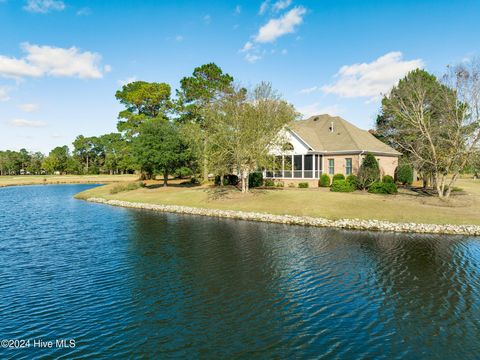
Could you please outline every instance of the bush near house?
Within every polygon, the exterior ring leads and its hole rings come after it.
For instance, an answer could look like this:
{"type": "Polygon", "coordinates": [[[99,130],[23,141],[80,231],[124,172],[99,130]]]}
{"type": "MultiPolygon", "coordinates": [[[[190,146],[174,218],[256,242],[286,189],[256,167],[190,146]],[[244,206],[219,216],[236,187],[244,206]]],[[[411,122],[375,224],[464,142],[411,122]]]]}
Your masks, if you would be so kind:
{"type": "Polygon", "coordinates": [[[330,191],[335,192],[351,192],[355,191],[355,187],[347,180],[341,179],[339,180],[334,180],[330,188],[330,191]]]}
{"type": "Polygon", "coordinates": [[[270,179],[266,179],[268,180],[265,180],[265,186],[268,187],[274,187],[275,185],[274,181],[270,179]]]}
{"type": "Polygon", "coordinates": [[[319,187],[329,187],[330,185],[330,178],[328,174],[322,174],[319,180],[319,187]]]}
{"type": "Polygon", "coordinates": [[[298,187],[301,188],[307,188],[309,187],[309,183],[305,182],[302,182],[298,184],[298,187]]]}
{"type": "Polygon", "coordinates": [[[279,182],[275,184],[275,187],[279,187],[283,188],[284,187],[284,183],[283,182],[279,182]]]}
{"type": "Polygon", "coordinates": [[[385,175],[384,177],[383,175],[382,182],[387,183],[395,183],[394,179],[393,177],[389,175],[385,175]]]}
{"type": "Polygon", "coordinates": [[[395,180],[400,183],[404,185],[411,185],[413,181],[413,170],[410,164],[403,162],[396,168],[395,173],[395,180]]]}
{"type": "Polygon", "coordinates": [[[358,183],[357,176],[353,174],[347,176],[346,181],[348,181],[354,189],[357,189],[358,185],[358,183]]]}
{"type": "Polygon", "coordinates": [[[398,192],[397,188],[395,184],[390,182],[377,182],[379,181],[375,182],[369,187],[368,191],[369,193],[382,194],[395,194],[398,192]]]}
{"type": "Polygon", "coordinates": [[[332,179],[332,183],[336,180],[345,180],[345,176],[343,174],[337,173],[339,174],[334,174],[332,179]]]}
{"type": "Polygon", "coordinates": [[[263,185],[263,174],[260,172],[254,172],[249,174],[249,180],[248,178],[249,184],[248,182],[249,188],[259,187],[263,185]]]}
{"type": "Polygon", "coordinates": [[[358,174],[358,185],[359,189],[368,189],[374,183],[380,181],[380,171],[378,162],[373,154],[367,153],[364,158],[360,167],[358,174]]]}

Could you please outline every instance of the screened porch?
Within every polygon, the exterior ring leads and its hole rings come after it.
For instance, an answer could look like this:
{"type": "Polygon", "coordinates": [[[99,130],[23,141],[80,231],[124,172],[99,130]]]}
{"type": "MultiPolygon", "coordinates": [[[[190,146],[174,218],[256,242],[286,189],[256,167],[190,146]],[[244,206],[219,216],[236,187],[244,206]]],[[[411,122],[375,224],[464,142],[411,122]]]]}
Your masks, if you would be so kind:
{"type": "Polygon", "coordinates": [[[322,156],[317,154],[309,154],[295,155],[280,155],[273,158],[271,166],[266,168],[264,171],[264,177],[267,178],[290,179],[314,179],[319,178],[322,172],[322,156]]]}

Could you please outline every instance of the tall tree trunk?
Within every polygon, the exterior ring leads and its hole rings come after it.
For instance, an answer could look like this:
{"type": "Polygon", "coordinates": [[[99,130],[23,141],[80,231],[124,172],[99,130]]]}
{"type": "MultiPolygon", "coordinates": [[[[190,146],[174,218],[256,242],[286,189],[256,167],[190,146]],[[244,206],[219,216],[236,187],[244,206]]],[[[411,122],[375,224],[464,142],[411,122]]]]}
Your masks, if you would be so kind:
{"type": "Polygon", "coordinates": [[[203,181],[204,183],[208,182],[208,168],[207,149],[207,139],[205,138],[203,142],[203,166],[202,164],[203,172],[203,181]]]}
{"type": "Polygon", "coordinates": [[[166,187],[167,187],[168,177],[168,173],[166,170],[163,175],[163,186],[166,187]]]}
{"type": "Polygon", "coordinates": [[[220,177],[220,186],[222,186],[223,188],[224,184],[224,174],[221,174],[220,177]]]}

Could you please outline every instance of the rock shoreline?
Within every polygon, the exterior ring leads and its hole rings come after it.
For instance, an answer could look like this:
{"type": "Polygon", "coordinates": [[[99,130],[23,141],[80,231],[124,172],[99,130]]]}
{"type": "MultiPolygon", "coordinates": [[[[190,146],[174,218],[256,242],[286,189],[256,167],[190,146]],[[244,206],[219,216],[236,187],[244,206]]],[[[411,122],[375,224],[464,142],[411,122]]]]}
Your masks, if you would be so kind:
{"type": "Polygon", "coordinates": [[[109,200],[101,198],[88,198],[86,201],[122,207],[151,210],[163,212],[235,219],[283,224],[296,225],[319,227],[330,227],[344,229],[409,233],[439,234],[458,235],[467,235],[480,236],[480,225],[454,225],[448,224],[444,225],[436,224],[408,223],[396,223],[387,221],[375,220],[349,219],[332,220],[316,217],[284,215],[278,215],[262,213],[230,210],[222,210],[170,205],[164,205],[132,202],[116,200],[109,200]]]}

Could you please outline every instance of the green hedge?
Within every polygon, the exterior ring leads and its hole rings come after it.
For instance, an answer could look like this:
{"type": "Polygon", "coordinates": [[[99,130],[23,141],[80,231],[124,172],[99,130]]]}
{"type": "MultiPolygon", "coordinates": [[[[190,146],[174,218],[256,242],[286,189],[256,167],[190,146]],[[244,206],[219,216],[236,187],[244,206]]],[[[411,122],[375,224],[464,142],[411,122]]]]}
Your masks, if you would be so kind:
{"type": "Polygon", "coordinates": [[[411,185],[413,182],[413,170],[411,166],[407,163],[403,162],[405,163],[402,163],[396,168],[395,173],[395,178],[398,182],[403,184],[404,185],[411,185]]]}
{"type": "Polygon", "coordinates": [[[375,182],[369,187],[368,191],[369,193],[382,194],[396,194],[398,191],[396,186],[394,183],[384,182],[375,182]]]}
{"type": "Polygon", "coordinates": [[[356,189],[355,188],[349,181],[345,180],[334,180],[330,188],[330,191],[335,192],[352,192],[356,189]]]}
{"type": "Polygon", "coordinates": [[[328,174],[322,174],[319,180],[319,187],[329,187],[330,185],[330,178],[328,174]]]}
{"type": "Polygon", "coordinates": [[[337,173],[339,174],[334,174],[332,180],[333,183],[336,180],[345,180],[345,176],[343,174],[337,173]]]}
{"type": "Polygon", "coordinates": [[[268,187],[274,187],[275,185],[274,181],[271,179],[266,179],[265,182],[265,186],[268,187]]]}
{"type": "Polygon", "coordinates": [[[307,182],[302,182],[298,184],[298,187],[301,188],[307,188],[309,187],[309,183],[307,182]]]}
{"type": "Polygon", "coordinates": [[[249,186],[250,188],[259,187],[263,185],[263,174],[260,172],[249,173],[249,186]]]}
{"type": "Polygon", "coordinates": [[[351,174],[347,176],[346,181],[347,181],[351,184],[354,189],[357,189],[358,185],[357,175],[351,174]]]}
{"type": "Polygon", "coordinates": [[[385,175],[384,177],[383,175],[382,182],[387,183],[393,183],[395,182],[393,177],[389,175],[385,175]]]}

